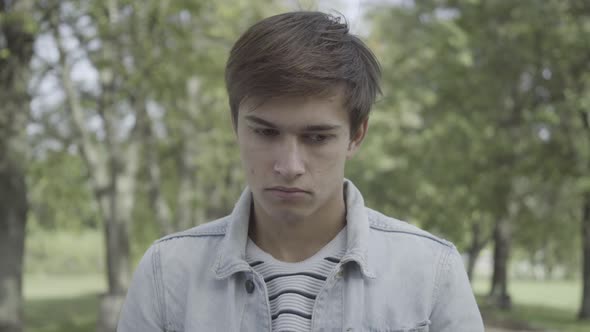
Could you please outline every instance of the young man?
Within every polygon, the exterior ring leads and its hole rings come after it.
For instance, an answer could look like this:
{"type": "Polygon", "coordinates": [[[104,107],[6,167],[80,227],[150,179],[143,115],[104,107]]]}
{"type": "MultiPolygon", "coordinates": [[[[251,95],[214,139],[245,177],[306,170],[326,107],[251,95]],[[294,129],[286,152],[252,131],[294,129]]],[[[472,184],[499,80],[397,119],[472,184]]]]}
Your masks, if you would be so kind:
{"type": "Polygon", "coordinates": [[[364,206],[362,195],[344,176],[345,162],[357,151],[367,132],[368,114],[379,90],[380,68],[373,54],[338,18],[318,12],[293,12],[267,18],[251,27],[234,45],[227,64],[226,79],[234,127],[248,186],[229,216],[159,240],[147,252],[137,268],[120,317],[118,331],[450,331],[483,332],[482,321],[459,254],[453,245],[411,225],[385,216],[364,206]]]}

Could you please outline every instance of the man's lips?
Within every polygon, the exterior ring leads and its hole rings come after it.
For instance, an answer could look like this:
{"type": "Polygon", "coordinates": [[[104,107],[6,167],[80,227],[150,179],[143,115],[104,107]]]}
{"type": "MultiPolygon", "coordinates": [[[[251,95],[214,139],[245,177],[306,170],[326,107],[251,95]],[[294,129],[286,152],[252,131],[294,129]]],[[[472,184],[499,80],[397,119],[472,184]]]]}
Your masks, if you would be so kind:
{"type": "Polygon", "coordinates": [[[309,193],[309,192],[303,189],[296,187],[290,187],[277,186],[273,187],[267,188],[267,190],[283,192],[288,193],[309,193]]]}
{"type": "Polygon", "coordinates": [[[279,199],[282,201],[297,201],[303,199],[310,194],[309,192],[300,188],[296,187],[290,187],[277,186],[273,187],[270,187],[265,190],[274,197],[279,199]]]}

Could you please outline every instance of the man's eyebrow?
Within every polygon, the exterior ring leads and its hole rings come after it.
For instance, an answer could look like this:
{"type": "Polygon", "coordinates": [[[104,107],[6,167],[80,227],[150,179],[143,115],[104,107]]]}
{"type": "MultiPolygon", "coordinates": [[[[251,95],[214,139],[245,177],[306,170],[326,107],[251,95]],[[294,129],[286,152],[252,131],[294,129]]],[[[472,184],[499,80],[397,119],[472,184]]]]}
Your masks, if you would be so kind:
{"type": "Polygon", "coordinates": [[[246,120],[268,127],[275,129],[278,127],[272,123],[260,118],[253,115],[246,115],[245,118],[246,120]]]}
{"type": "MultiPolygon", "coordinates": [[[[310,125],[304,126],[302,131],[309,132],[317,132],[337,130],[337,129],[341,128],[341,125],[320,124],[316,125],[310,125]]],[[[270,128],[277,129],[278,127],[274,124],[268,121],[253,115],[246,115],[245,118],[247,120],[270,128]]]]}
{"type": "Polygon", "coordinates": [[[333,125],[324,124],[320,125],[313,125],[305,126],[303,129],[303,131],[309,131],[313,132],[324,131],[328,131],[335,130],[341,128],[341,126],[339,125],[333,125]]]}

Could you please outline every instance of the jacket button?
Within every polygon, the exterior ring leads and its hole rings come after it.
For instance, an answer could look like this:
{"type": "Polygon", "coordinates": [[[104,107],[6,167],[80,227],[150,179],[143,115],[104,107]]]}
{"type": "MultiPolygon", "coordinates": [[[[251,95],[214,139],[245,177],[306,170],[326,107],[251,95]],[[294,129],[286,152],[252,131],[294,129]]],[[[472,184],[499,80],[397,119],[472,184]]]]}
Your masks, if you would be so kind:
{"type": "Polygon", "coordinates": [[[255,285],[253,281],[254,280],[248,279],[245,282],[245,288],[248,294],[249,292],[249,294],[253,293],[254,289],[255,289],[255,285]]]}

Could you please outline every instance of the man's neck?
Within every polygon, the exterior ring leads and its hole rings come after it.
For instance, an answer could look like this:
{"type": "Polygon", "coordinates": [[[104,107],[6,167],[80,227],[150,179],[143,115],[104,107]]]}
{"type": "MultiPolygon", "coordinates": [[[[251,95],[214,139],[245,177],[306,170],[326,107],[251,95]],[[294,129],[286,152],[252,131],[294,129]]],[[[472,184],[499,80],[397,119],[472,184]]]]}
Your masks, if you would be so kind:
{"type": "Polygon", "coordinates": [[[302,261],[312,256],[316,253],[334,238],[343,228],[346,224],[346,209],[343,197],[340,201],[333,202],[334,205],[323,209],[317,213],[305,219],[291,222],[286,222],[279,220],[275,220],[261,213],[257,213],[254,203],[251,215],[249,236],[256,244],[260,248],[271,255],[278,260],[288,262],[297,262],[302,261]]]}

